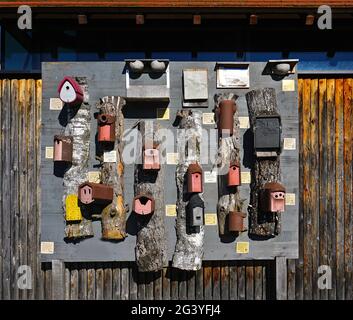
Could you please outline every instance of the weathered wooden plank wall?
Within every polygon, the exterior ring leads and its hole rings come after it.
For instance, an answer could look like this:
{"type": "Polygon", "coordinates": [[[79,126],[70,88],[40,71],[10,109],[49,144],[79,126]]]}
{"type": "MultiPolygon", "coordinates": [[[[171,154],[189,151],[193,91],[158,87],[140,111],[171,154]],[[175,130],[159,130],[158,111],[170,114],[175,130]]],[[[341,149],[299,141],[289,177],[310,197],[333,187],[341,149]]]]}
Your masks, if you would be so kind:
{"type": "MultiPolygon", "coordinates": [[[[63,275],[53,273],[52,266],[48,263],[40,265],[39,258],[39,205],[39,143],[41,100],[41,80],[0,80],[0,151],[0,209],[0,299],[51,299],[60,296],[64,299],[200,299],[259,299],[275,299],[275,261],[248,262],[205,262],[202,270],[195,272],[180,271],[169,267],[158,273],[138,273],[135,263],[71,263],[64,266],[63,275]],[[22,290],[17,287],[19,265],[29,265],[32,269],[32,290],[22,290]],[[61,282],[65,291],[54,287],[61,282]]],[[[352,270],[353,266],[352,245],[352,177],[353,115],[352,101],[353,79],[347,78],[300,78],[298,84],[301,127],[301,140],[298,144],[301,156],[300,177],[300,259],[288,261],[287,285],[288,299],[352,299],[352,270]],[[332,290],[320,290],[317,285],[319,265],[329,265],[332,270],[332,290]]],[[[55,270],[61,270],[60,264],[55,263],[55,270]]]]}

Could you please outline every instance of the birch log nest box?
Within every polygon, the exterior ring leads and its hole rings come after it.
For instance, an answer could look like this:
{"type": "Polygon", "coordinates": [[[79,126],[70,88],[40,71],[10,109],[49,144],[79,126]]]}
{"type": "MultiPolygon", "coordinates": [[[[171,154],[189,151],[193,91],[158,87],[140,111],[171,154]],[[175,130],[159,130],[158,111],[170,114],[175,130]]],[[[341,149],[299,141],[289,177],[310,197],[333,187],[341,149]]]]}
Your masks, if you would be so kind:
{"type": "Polygon", "coordinates": [[[115,141],[115,127],[116,117],[112,115],[106,114],[99,114],[97,118],[98,122],[98,142],[100,142],[105,143],[103,142],[114,143],[115,141]]]}
{"type": "Polygon", "coordinates": [[[77,106],[81,104],[83,102],[84,98],[83,90],[82,89],[78,82],[74,79],[70,77],[65,77],[60,83],[58,89],[60,99],[66,104],[70,105],[71,106],[77,106]]]}
{"type": "Polygon", "coordinates": [[[232,99],[228,99],[230,100],[223,100],[221,101],[216,109],[216,113],[218,120],[218,128],[220,136],[231,136],[233,135],[234,123],[233,117],[235,112],[236,112],[236,105],[234,100],[232,99]]]}

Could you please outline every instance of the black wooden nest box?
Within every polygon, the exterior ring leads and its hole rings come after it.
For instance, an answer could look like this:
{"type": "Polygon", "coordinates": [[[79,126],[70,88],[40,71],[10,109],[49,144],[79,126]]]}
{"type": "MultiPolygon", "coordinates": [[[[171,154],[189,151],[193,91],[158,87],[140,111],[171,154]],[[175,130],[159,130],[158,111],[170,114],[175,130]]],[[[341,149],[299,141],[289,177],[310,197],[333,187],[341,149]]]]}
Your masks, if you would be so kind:
{"type": "Polygon", "coordinates": [[[282,132],[281,123],[281,119],[279,115],[267,115],[265,116],[257,116],[255,120],[254,129],[254,147],[255,153],[257,157],[274,157],[278,156],[281,152],[281,130],[282,132]]]}

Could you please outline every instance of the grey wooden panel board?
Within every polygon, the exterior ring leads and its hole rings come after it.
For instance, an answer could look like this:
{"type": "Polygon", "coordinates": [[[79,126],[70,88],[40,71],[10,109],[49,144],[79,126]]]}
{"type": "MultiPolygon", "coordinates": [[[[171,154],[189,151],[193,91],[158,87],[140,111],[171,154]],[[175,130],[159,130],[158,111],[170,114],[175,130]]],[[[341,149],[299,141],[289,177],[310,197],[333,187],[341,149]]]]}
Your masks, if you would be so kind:
{"type": "MultiPolygon", "coordinates": [[[[41,241],[53,241],[55,246],[54,254],[42,254],[42,261],[49,261],[56,259],[67,261],[135,261],[135,228],[132,216],[128,218],[128,236],[123,242],[117,243],[101,240],[101,230],[100,221],[93,221],[95,237],[74,243],[64,242],[64,218],[61,205],[62,189],[62,178],[53,175],[53,163],[51,159],[45,159],[45,147],[53,145],[53,135],[62,132],[64,127],[60,124],[60,111],[49,110],[49,99],[57,96],[57,85],[65,75],[87,77],[92,114],[99,110],[94,107],[101,97],[108,95],[126,95],[125,85],[124,62],[66,62],[64,63],[43,63],[43,91],[41,159],[42,234],[41,241]]],[[[299,158],[297,150],[284,150],[281,156],[282,180],[288,192],[296,195],[295,205],[285,207],[286,211],[282,216],[282,233],[275,238],[264,241],[252,241],[245,232],[235,240],[249,242],[249,254],[240,254],[235,252],[235,242],[222,243],[218,237],[218,226],[206,226],[204,260],[222,260],[273,259],[278,256],[294,259],[298,257],[298,164],[299,158]]],[[[295,91],[282,91],[282,81],[278,81],[267,75],[261,75],[266,63],[256,62],[250,64],[250,89],[216,89],[216,81],[215,62],[170,62],[171,82],[170,101],[168,106],[170,110],[170,120],[160,120],[163,127],[176,131],[172,125],[177,111],[182,108],[182,72],[183,68],[198,67],[208,68],[209,108],[202,108],[202,112],[211,112],[214,107],[213,95],[220,92],[235,92],[239,97],[237,101],[240,117],[248,117],[245,95],[249,90],[264,87],[272,87],[276,89],[278,106],[282,117],[283,138],[296,138],[297,148],[299,143],[298,126],[297,87],[297,74],[288,75],[285,80],[295,80],[295,91]]],[[[137,104],[129,101],[124,109],[125,121],[125,129],[129,128],[140,118],[155,118],[159,105],[148,102],[137,104]]],[[[175,165],[166,165],[165,198],[166,204],[176,204],[175,165]]],[[[125,157],[125,202],[131,205],[133,197],[133,177],[135,156],[131,156],[131,161],[125,157]]],[[[216,213],[217,197],[217,187],[215,183],[208,183],[204,185],[205,213],[216,213]]],[[[168,236],[169,256],[171,260],[175,244],[175,217],[166,217],[166,229],[168,236]]],[[[214,125],[204,125],[214,148],[210,150],[211,158],[203,166],[204,171],[211,171],[217,136],[214,125]]],[[[100,170],[95,167],[99,162],[95,159],[95,145],[96,121],[92,120],[91,128],[90,171],[100,170]]],[[[243,184],[240,189],[241,196],[245,199],[244,210],[246,210],[250,193],[249,184],[243,184]]],[[[251,167],[247,153],[241,150],[242,171],[250,171],[251,167]]],[[[241,145],[248,151],[249,137],[249,129],[241,129],[241,145]]],[[[166,146],[167,152],[176,152],[176,146],[169,142],[166,146]]],[[[126,138],[131,139],[137,132],[133,130],[126,138]]]]}

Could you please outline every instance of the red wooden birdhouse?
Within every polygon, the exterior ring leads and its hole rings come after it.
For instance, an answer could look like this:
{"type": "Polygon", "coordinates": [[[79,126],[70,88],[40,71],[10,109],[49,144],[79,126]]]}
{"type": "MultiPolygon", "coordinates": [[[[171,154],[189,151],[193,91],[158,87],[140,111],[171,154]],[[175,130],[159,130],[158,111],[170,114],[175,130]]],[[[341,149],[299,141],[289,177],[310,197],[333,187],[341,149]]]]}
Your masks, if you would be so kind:
{"type": "Polygon", "coordinates": [[[188,193],[198,193],[203,192],[202,174],[202,169],[198,163],[194,163],[189,165],[187,172],[188,193]]]}
{"type": "Polygon", "coordinates": [[[159,170],[160,168],[160,153],[157,147],[154,143],[153,148],[147,148],[145,147],[143,151],[143,169],[146,170],[159,170]]]}
{"type": "Polygon", "coordinates": [[[71,163],[72,161],[73,145],[73,139],[71,136],[55,135],[54,138],[54,162],[66,162],[71,163]]]}
{"type": "Polygon", "coordinates": [[[151,196],[144,194],[140,194],[133,199],[133,206],[132,211],[139,215],[148,215],[153,213],[155,209],[155,200],[151,196]]]}
{"type": "Polygon", "coordinates": [[[65,103],[71,106],[75,106],[80,105],[83,101],[84,95],[81,87],[76,81],[76,80],[70,77],[65,77],[60,83],[58,89],[60,99],[65,103]]]}
{"type": "Polygon", "coordinates": [[[234,101],[235,100],[222,100],[216,110],[216,112],[218,116],[218,126],[219,134],[222,136],[232,136],[233,134],[234,125],[234,121],[233,117],[236,110],[236,105],[234,101]]]}
{"type": "Polygon", "coordinates": [[[241,180],[240,167],[239,163],[231,163],[229,168],[228,175],[228,186],[231,187],[238,186],[241,184],[241,180]]]}
{"type": "Polygon", "coordinates": [[[97,118],[98,122],[98,142],[114,142],[115,140],[115,125],[116,117],[111,115],[105,114],[99,114],[97,118]]]}
{"type": "Polygon", "coordinates": [[[262,211],[267,212],[284,212],[285,210],[285,193],[286,193],[285,189],[283,185],[277,182],[269,182],[271,183],[266,183],[261,191],[260,196],[260,207],[262,211]]]}
{"type": "Polygon", "coordinates": [[[94,202],[99,204],[100,203],[108,203],[112,201],[113,199],[113,187],[102,184],[97,183],[85,182],[79,186],[78,195],[80,201],[84,204],[89,204],[94,202]]]}

